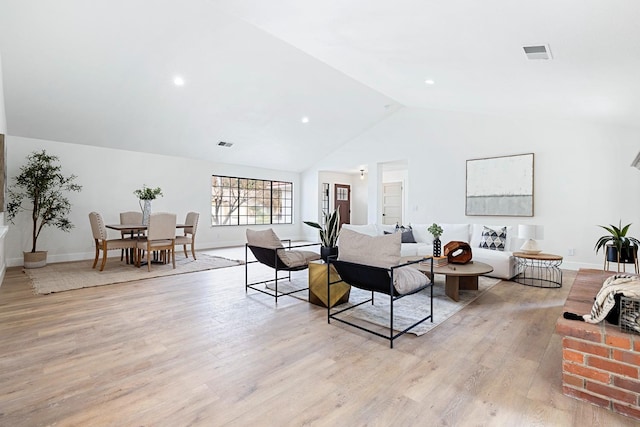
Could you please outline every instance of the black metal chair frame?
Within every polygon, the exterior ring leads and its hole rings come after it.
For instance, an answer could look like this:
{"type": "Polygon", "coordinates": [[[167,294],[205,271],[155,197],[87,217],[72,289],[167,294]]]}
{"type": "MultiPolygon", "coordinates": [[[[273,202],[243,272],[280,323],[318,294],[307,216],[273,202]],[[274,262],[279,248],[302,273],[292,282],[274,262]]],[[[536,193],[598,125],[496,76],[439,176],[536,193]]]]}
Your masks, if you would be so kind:
{"type": "Polygon", "coordinates": [[[327,319],[330,324],[332,319],[338,321],[386,339],[390,341],[390,348],[393,348],[393,343],[395,339],[409,331],[413,328],[429,319],[433,322],[433,258],[427,257],[388,268],[383,268],[337,260],[334,256],[328,258],[327,268],[333,265],[339,276],[339,280],[331,281],[330,274],[327,274],[328,298],[330,302],[331,285],[343,281],[352,286],[371,292],[371,298],[348,307],[332,311],[331,307],[327,307],[327,319]],[[369,302],[374,305],[374,292],[389,295],[390,301],[389,331],[386,335],[336,316],[369,302]],[[429,314],[403,330],[394,334],[393,323],[394,301],[419,292],[430,287],[430,307],[429,314]],[[399,268],[422,262],[430,259],[430,273],[426,284],[405,294],[399,294],[394,288],[394,271],[399,268]]]}
{"type": "Polygon", "coordinates": [[[245,292],[251,289],[274,297],[277,305],[278,297],[292,294],[303,291],[308,290],[308,287],[294,290],[289,292],[284,292],[278,291],[278,281],[286,279],[291,282],[291,272],[307,269],[309,265],[304,265],[293,267],[289,267],[280,259],[279,252],[303,247],[316,246],[322,245],[319,243],[296,245],[291,246],[291,239],[282,239],[281,242],[288,242],[287,246],[283,248],[267,248],[245,244],[245,292]],[[254,263],[260,263],[268,266],[274,269],[274,278],[266,280],[249,283],[248,276],[248,265],[254,263]],[[273,282],[275,286],[274,292],[273,292],[258,286],[263,285],[273,282]],[[250,249],[257,261],[248,261],[248,252],[250,249]],[[287,271],[287,276],[278,276],[280,271],[287,271]]]}

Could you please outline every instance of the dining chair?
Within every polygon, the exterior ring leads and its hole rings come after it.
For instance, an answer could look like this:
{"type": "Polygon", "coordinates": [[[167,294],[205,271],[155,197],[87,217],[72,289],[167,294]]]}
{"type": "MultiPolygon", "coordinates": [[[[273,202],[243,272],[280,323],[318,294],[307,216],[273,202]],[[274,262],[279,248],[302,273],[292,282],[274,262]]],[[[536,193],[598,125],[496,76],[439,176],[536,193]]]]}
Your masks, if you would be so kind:
{"type": "Polygon", "coordinates": [[[169,254],[172,260],[173,267],[175,270],[175,240],[176,214],[166,213],[151,213],[146,236],[138,238],[136,242],[137,255],[136,256],[136,265],[139,267],[141,263],[142,251],[146,251],[147,255],[147,261],[148,271],[151,271],[151,256],[154,251],[161,251],[169,254]]]}
{"type": "MultiPolygon", "coordinates": [[[[142,224],[142,212],[136,211],[127,211],[120,213],[120,224],[142,224]]],[[[121,231],[121,238],[134,237],[132,232],[126,231],[121,231]]],[[[129,263],[129,252],[123,249],[121,252],[121,262],[125,254],[127,258],[125,262],[129,263]]],[[[137,233],[143,233],[142,231],[137,233]]]]}
{"type": "Polygon", "coordinates": [[[188,212],[185,221],[184,235],[180,236],[176,236],[175,245],[178,246],[182,244],[185,256],[188,258],[187,245],[191,245],[191,250],[194,260],[196,260],[195,249],[195,238],[199,216],[199,213],[195,212],[188,212]]]}
{"type": "Polygon", "coordinates": [[[103,271],[107,260],[107,254],[109,250],[114,250],[119,249],[124,250],[132,248],[135,248],[136,240],[132,238],[108,239],[106,228],[100,214],[96,212],[90,212],[89,216],[92,232],[95,243],[95,258],[92,268],[95,268],[97,264],[100,252],[101,250],[103,253],[102,263],[99,271],[103,271]]]}

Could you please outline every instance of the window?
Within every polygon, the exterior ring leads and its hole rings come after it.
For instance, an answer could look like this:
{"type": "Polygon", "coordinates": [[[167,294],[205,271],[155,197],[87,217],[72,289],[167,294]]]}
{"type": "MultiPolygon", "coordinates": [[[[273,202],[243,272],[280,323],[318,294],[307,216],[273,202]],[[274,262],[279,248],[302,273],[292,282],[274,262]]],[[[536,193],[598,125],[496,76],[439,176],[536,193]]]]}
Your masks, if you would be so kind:
{"type": "Polygon", "coordinates": [[[293,184],[289,182],[274,181],[231,177],[212,175],[212,226],[237,225],[268,224],[291,224],[293,216],[293,184]]]}

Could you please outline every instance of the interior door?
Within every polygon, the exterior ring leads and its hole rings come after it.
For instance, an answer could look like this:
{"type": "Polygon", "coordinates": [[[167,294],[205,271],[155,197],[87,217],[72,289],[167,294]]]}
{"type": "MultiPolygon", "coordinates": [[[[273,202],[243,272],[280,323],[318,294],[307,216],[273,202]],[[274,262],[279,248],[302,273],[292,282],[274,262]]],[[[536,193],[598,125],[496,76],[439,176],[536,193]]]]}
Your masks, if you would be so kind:
{"type": "Polygon", "coordinates": [[[393,225],[398,224],[402,224],[402,182],[392,182],[388,183],[383,183],[383,224],[388,224],[393,225]]]}
{"type": "Polygon", "coordinates": [[[335,196],[334,205],[336,209],[340,208],[340,226],[345,223],[350,224],[350,185],[340,184],[335,184],[335,190],[334,192],[335,196]]]}

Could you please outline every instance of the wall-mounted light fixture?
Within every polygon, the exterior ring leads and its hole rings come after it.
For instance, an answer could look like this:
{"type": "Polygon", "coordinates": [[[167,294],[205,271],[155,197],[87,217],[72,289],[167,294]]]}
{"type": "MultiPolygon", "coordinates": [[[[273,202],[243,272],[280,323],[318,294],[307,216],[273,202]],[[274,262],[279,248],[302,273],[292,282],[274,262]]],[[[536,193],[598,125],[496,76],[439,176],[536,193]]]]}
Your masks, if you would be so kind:
{"type": "Polygon", "coordinates": [[[364,169],[360,169],[360,179],[363,180],[364,180],[364,169]]]}

